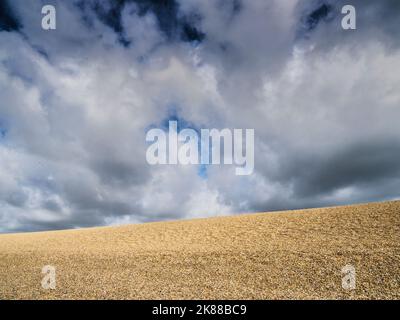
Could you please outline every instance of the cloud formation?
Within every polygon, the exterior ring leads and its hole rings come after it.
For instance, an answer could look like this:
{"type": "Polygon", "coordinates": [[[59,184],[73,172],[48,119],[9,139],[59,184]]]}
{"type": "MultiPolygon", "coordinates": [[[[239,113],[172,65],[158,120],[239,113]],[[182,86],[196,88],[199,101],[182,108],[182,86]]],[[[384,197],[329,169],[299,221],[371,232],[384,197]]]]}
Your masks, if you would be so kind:
{"type": "Polygon", "coordinates": [[[30,231],[211,216],[222,214],[332,205],[397,198],[400,185],[400,129],[397,122],[400,117],[400,56],[398,24],[400,16],[399,1],[351,1],[357,10],[357,30],[345,31],[340,28],[341,7],[349,1],[259,0],[248,2],[237,0],[202,1],[198,0],[173,1],[129,0],[50,1],[57,9],[57,30],[45,31],[41,29],[41,7],[49,1],[2,1],[0,19],[0,232],[30,231]],[[164,125],[170,118],[195,128],[254,128],[256,135],[254,175],[238,177],[231,166],[149,166],[146,162],[146,129],[164,125]]]}

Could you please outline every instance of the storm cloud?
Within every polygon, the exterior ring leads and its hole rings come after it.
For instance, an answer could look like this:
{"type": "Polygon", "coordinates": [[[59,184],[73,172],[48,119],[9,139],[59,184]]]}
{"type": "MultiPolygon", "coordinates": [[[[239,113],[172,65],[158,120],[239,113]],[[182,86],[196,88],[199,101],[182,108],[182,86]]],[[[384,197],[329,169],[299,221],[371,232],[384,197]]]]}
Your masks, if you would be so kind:
{"type": "Polygon", "coordinates": [[[331,0],[214,0],[159,1],[145,0],[31,1],[1,1],[0,8],[0,232],[48,230],[199,217],[238,213],[334,205],[398,199],[400,187],[400,58],[399,35],[400,3],[395,0],[374,1],[370,0],[335,1],[331,0]],[[233,166],[149,166],[146,161],[146,130],[153,127],[163,127],[170,120],[176,120],[184,126],[195,128],[255,128],[255,170],[251,176],[235,176],[233,166]],[[48,31],[41,29],[41,7],[50,3],[57,8],[57,29],[48,31]],[[341,8],[346,4],[353,4],[357,11],[357,30],[341,29],[341,8]]]}

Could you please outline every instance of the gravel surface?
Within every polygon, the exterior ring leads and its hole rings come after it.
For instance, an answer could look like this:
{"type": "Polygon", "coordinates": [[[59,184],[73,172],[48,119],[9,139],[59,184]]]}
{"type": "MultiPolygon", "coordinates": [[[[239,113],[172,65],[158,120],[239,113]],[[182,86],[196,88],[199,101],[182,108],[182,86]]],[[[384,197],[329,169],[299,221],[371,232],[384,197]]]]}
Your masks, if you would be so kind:
{"type": "Polygon", "coordinates": [[[400,201],[352,206],[256,214],[183,221],[51,232],[0,235],[0,299],[384,299],[400,299],[400,201]],[[353,265],[356,271],[356,289],[346,291],[342,286],[342,268],[346,265],[353,265]],[[46,264],[56,267],[56,286],[54,290],[42,288],[42,269],[46,264]]]}

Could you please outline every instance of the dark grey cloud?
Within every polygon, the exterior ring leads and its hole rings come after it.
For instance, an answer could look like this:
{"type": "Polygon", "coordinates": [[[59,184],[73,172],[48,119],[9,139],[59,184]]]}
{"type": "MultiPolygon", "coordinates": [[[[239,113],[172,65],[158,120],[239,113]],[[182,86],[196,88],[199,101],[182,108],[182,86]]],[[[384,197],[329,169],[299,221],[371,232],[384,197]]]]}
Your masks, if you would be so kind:
{"type": "Polygon", "coordinates": [[[398,1],[394,0],[375,1],[373,0],[353,0],[349,1],[343,0],[303,0],[298,3],[297,10],[297,14],[300,18],[299,31],[298,29],[299,36],[308,39],[315,40],[314,43],[318,49],[332,50],[335,46],[358,45],[374,38],[376,40],[380,41],[389,48],[396,47],[400,45],[398,34],[398,23],[400,16],[400,5],[398,1]],[[341,20],[343,17],[341,10],[344,5],[352,5],[356,8],[357,18],[357,31],[344,33],[341,27],[341,20]]]}
{"type": "MultiPolygon", "coordinates": [[[[281,170],[276,178],[280,181],[289,181],[293,184],[295,196],[299,198],[304,197],[320,197],[340,189],[351,187],[356,188],[374,184],[378,187],[377,190],[379,192],[380,187],[388,181],[398,179],[400,172],[400,144],[398,139],[390,139],[391,140],[361,142],[353,145],[345,146],[341,149],[337,150],[333,150],[329,153],[317,154],[311,152],[303,158],[294,156],[296,157],[286,160],[282,159],[281,170]]],[[[389,193],[395,196],[397,193],[396,189],[389,193]]]]}
{"type": "Polygon", "coordinates": [[[132,4],[136,5],[129,12],[138,14],[141,17],[150,13],[155,15],[160,29],[165,35],[168,40],[180,40],[190,42],[194,41],[198,42],[203,40],[205,36],[201,31],[196,28],[195,24],[197,17],[193,15],[184,16],[179,14],[179,4],[174,0],[159,1],[155,0],[100,0],[84,1],[80,0],[75,3],[82,11],[84,20],[90,25],[94,24],[88,11],[94,11],[97,17],[105,24],[113,29],[119,36],[120,41],[123,45],[127,46],[131,45],[131,41],[126,36],[126,31],[123,24],[122,17],[122,13],[125,8],[132,4]]]}
{"type": "Polygon", "coordinates": [[[0,31],[17,31],[19,30],[21,26],[19,21],[17,17],[11,8],[8,0],[4,0],[0,2],[0,31]]]}
{"type": "Polygon", "coordinates": [[[318,27],[318,24],[322,21],[326,22],[329,21],[330,17],[332,16],[333,10],[332,6],[329,4],[321,2],[320,4],[315,6],[311,9],[309,11],[311,12],[305,12],[305,14],[303,18],[302,19],[303,26],[307,31],[311,31],[318,27]]]}

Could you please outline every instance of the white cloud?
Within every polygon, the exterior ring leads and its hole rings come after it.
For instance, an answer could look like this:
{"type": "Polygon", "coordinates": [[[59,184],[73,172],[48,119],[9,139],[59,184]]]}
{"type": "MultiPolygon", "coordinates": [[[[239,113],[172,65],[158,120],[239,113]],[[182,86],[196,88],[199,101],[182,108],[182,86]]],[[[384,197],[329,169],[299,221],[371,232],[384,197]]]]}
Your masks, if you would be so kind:
{"type": "Polygon", "coordinates": [[[5,136],[0,138],[0,231],[50,229],[209,216],[213,215],[393,198],[399,183],[400,170],[397,159],[400,154],[398,121],[400,51],[391,45],[386,28],[369,38],[361,31],[353,36],[361,42],[339,35],[328,21],[309,34],[307,40],[296,38],[301,14],[311,8],[302,1],[253,1],[234,6],[228,1],[207,2],[190,0],[180,3],[179,15],[199,15],[195,26],[205,33],[205,40],[196,46],[169,37],[160,26],[159,17],[150,11],[142,16],[131,3],[120,12],[124,39],[131,42],[130,46],[121,44],[121,35],[103,23],[89,7],[85,9],[86,24],[82,11],[71,3],[58,2],[59,24],[56,34],[45,33],[32,13],[38,9],[39,2],[15,2],[14,7],[24,26],[21,33],[0,31],[0,125],[5,127],[5,136]],[[184,120],[198,127],[255,128],[256,152],[255,174],[249,177],[237,177],[230,166],[208,166],[206,175],[199,174],[199,168],[194,166],[173,166],[151,167],[146,162],[145,132],[149,126],[160,125],[171,117],[171,110],[184,120]],[[329,48],[322,32],[330,36],[333,44],[329,48]]]}

